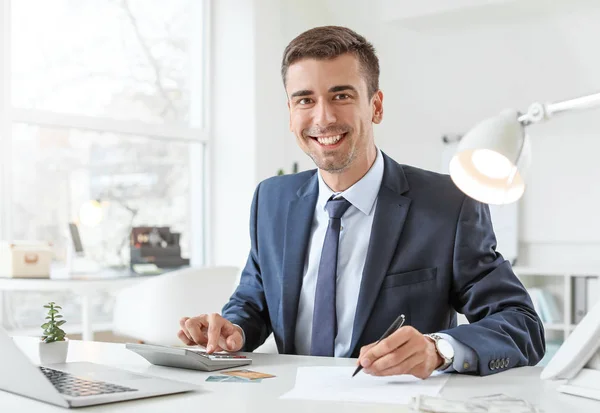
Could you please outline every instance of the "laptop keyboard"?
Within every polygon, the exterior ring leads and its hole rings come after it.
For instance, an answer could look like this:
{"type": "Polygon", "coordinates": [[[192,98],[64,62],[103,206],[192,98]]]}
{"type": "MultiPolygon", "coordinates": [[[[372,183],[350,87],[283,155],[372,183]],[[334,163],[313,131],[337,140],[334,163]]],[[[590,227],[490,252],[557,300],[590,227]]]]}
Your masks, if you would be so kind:
{"type": "Polygon", "coordinates": [[[60,393],[69,396],[76,397],[98,395],[136,391],[138,390],[130,388],[100,381],[85,380],[68,373],[40,366],[40,370],[44,373],[46,377],[60,393]]]}

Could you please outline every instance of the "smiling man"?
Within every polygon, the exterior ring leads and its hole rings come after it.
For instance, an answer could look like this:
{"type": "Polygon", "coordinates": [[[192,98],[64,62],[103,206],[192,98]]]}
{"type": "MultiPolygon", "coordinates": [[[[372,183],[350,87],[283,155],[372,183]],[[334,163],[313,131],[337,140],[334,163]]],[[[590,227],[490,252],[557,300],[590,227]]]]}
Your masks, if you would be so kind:
{"type": "Polygon", "coordinates": [[[285,49],[281,71],[288,99],[290,127],[303,151],[313,160],[318,169],[264,180],[255,190],[250,221],[251,250],[238,287],[221,313],[182,318],[179,338],[186,344],[207,345],[208,350],[253,351],[273,332],[280,353],[357,358],[366,373],[376,375],[410,374],[424,379],[437,370],[485,375],[515,367],[536,364],[545,353],[544,331],[527,292],[515,275],[509,263],[498,253],[488,208],[459,192],[449,177],[394,162],[375,145],[373,126],[383,119],[383,94],[379,88],[379,63],[372,44],[348,28],[328,26],[312,29],[299,35],[285,49]],[[407,323],[376,345],[378,339],[401,313],[407,323]],[[457,312],[465,314],[471,324],[457,326],[457,312]]]}

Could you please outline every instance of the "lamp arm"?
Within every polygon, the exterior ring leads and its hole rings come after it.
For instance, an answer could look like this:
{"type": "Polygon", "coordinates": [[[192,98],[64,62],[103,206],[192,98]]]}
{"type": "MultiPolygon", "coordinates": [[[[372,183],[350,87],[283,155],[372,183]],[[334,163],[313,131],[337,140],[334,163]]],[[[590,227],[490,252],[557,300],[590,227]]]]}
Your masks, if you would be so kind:
{"type": "Polygon", "coordinates": [[[528,109],[527,113],[520,116],[518,119],[524,126],[528,125],[532,123],[538,123],[546,120],[555,115],[571,111],[578,111],[600,107],[600,93],[596,93],[589,95],[580,97],[560,102],[550,103],[543,104],[539,102],[533,103],[528,109]]]}

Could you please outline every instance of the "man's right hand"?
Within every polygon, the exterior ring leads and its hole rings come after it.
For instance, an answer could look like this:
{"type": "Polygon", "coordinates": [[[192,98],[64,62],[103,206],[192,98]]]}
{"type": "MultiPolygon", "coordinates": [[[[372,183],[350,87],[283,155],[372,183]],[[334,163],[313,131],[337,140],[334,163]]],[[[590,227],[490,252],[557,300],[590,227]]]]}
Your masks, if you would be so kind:
{"type": "Polygon", "coordinates": [[[196,345],[205,346],[208,354],[212,353],[216,351],[224,351],[235,352],[241,350],[243,343],[243,334],[241,328],[233,324],[218,314],[215,313],[211,314],[205,314],[190,318],[186,316],[179,320],[181,329],[178,333],[178,338],[185,344],[189,346],[196,345]]]}

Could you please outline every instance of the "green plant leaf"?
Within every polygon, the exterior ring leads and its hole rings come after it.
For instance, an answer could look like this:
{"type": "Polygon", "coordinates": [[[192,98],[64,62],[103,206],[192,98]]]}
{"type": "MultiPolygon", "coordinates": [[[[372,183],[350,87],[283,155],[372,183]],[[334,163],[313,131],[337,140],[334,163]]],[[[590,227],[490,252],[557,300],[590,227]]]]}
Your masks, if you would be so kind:
{"type": "Polygon", "coordinates": [[[54,317],[55,319],[58,318],[63,318],[63,315],[57,314],[59,315],[55,315],[54,317]]]}
{"type": "Polygon", "coordinates": [[[44,305],[43,308],[48,308],[48,309],[52,307],[48,305],[44,305]]]}
{"type": "Polygon", "coordinates": [[[55,314],[59,313],[58,312],[57,310],[51,309],[48,313],[52,315],[55,314]]]}
{"type": "Polygon", "coordinates": [[[53,318],[50,316],[46,316],[45,319],[49,319],[49,320],[53,318]]]}
{"type": "Polygon", "coordinates": [[[46,329],[49,325],[48,323],[45,323],[41,325],[42,330],[43,329],[46,329]]]}
{"type": "Polygon", "coordinates": [[[64,320],[60,320],[62,321],[58,321],[56,325],[59,326],[61,326],[67,322],[64,320]]]}
{"type": "Polygon", "coordinates": [[[54,306],[55,309],[62,309],[62,307],[60,306],[54,306]]]}

